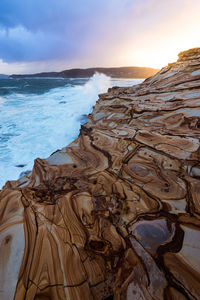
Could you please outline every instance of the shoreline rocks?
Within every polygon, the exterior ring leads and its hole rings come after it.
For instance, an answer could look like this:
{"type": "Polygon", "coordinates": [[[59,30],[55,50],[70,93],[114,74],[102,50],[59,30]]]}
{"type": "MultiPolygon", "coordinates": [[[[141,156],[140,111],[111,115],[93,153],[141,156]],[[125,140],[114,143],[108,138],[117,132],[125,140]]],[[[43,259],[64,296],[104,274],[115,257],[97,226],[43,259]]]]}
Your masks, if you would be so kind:
{"type": "Polygon", "coordinates": [[[36,159],[33,170],[25,176],[16,181],[8,181],[0,193],[0,230],[1,234],[0,275],[1,279],[0,296],[1,300],[42,299],[65,299],[69,300],[106,299],[124,300],[135,299],[200,299],[200,238],[200,144],[200,47],[180,53],[177,62],[169,65],[139,85],[127,88],[110,88],[107,93],[100,95],[92,113],[88,117],[88,122],[82,125],[79,137],[68,146],[55,152],[47,159],[36,159]]]}

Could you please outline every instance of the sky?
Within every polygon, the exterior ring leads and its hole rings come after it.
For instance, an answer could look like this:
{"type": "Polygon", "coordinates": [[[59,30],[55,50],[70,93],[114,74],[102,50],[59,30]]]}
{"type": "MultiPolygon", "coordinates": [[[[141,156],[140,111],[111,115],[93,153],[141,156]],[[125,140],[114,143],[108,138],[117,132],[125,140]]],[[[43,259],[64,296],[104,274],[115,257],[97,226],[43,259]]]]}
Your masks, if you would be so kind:
{"type": "Polygon", "coordinates": [[[25,73],[31,73],[47,71],[59,71],[71,68],[134,66],[160,68],[177,59],[177,54],[181,51],[200,46],[200,0],[0,0],[0,74],[25,73]]]}

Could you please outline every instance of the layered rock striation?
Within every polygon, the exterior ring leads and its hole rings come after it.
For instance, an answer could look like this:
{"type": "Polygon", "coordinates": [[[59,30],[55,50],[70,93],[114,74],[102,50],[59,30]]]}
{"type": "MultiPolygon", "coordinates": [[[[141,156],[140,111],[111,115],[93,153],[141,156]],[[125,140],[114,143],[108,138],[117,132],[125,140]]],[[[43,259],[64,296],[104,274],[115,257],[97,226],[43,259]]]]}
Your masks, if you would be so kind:
{"type": "Polygon", "coordinates": [[[67,147],[55,152],[47,159],[36,159],[32,172],[17,181],[7,182],[0,194],[1,234],[0,279],[1,277],[0,299],[5,300],[13,299],[17,300],[62,299],[72,300],[105,299],[123,300],[127,299],[160,300],[165,299],[194,300],[200,298],[200,147],[200,47],[180,53],[178,61],[164,68],[154,76],[146,80],[140,85],[127,88],[113,88],[101,95],[89,117],[89,121],[81,127],[79,137],[67,147]]]}

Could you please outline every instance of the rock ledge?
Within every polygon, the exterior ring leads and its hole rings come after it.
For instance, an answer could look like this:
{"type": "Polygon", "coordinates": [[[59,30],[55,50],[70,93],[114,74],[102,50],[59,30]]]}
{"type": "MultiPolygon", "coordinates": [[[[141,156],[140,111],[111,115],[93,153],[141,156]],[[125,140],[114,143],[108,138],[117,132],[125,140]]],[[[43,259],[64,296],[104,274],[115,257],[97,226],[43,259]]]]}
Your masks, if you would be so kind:
{"type": "Polygon", "coordinates": [[[101,95],[89,117],[89,121],[82,126],[79,137],[68,146],[54,153],[47,159],[36,159],[31,173],[16,181],[8,182],[0,193],[0,229],[1,235],[0,276],[1,280],[0,299],[5,300],[13,299],[17,300],[62,299],[72,300],[133,299],[155,300],[170,299],[200,299],[200,237],[199,233],[200,221],[200,47],[179,53],[178,62],[169,65],[139,85],[127,88],[112,88],[106,93],[101,95]]]}

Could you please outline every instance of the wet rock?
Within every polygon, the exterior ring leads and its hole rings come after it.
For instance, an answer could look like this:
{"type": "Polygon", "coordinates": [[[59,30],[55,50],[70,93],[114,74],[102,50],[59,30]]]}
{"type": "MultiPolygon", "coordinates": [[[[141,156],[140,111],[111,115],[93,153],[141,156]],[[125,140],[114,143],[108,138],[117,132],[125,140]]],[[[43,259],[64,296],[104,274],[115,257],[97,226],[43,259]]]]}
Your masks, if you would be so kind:
{"type": "Polygon", "coordinates": [[[81,117],[79,119],[79,120],[81,123],[82,124],[86,123],[88,120],[88,116],[85,114],[81,115],[81,117]]]}
{"type": "Polygon", "coordinates": [[[19,178],[20,178],[27,175],[31,172],[31,170],[28,170],[21,172],[19,176],[19,178]]]}
{"type": "Polygon", "coordinates": [[[141,245],[153,255],[155,255],[157,251],[158,247],[159,247],[166,244],[171,242],[175,233],[175,225],[174,223],[168,224],[167,223],[166,219],[162,218],[154,220],[145,220],[137,222],[130,227],[128,229],[132,231],[132,235],[140,242],[141,245]]]}
{"type": "MultiPolygon", "coordinates": [[[[69,300],[108,299],[122,300],[127,299],[159,300],[166,299],[200,299],[200,291],[199,231],[200,225],[200,147],[199,143],[200,135],[200,47],[180,53],[177,62],[167,66],[141,84],[134,87],[112,88],[106,93],[101,95],[86,123],[81,128],[79,137],[68,146],[55,152],[48,159],[35,159],[33,170],[17,180],[7,182],[0,194],[0,278],[0,298],[4,300],[65,299],[69,300]]],[[[84,115],[81,123],[87,120],[84,115]]]]}

